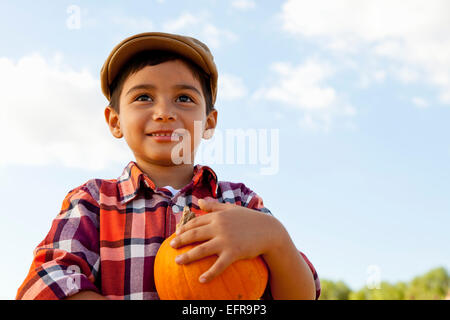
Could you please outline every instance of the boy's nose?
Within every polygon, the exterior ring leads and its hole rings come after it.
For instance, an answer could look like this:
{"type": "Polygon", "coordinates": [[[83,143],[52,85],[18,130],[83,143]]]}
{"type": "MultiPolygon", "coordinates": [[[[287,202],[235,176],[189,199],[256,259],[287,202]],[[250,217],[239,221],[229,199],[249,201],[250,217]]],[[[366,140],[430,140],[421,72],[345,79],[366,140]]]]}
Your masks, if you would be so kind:
{"type": "Polygon", "coordinates": [[[158,121],[164,121],[175,120],[176,116],[172,108],[167,104],[169,103],[162,102],[155,106],[153,117],[153,120],[158,121]]]}
{"type": "Polygon", "coordinates": [[[155,113],[153,117],[154,120],[157,121],[164,121],[175,120],[175,116],[171,114],[165,113],[155,113]]]}

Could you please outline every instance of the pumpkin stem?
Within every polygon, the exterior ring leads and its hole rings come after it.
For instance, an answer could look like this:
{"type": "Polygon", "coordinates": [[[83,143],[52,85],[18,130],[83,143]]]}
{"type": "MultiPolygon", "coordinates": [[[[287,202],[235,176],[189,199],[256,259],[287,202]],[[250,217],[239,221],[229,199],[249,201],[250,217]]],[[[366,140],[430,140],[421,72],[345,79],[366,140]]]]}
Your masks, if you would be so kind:
{"type": "Polygon", "coordinates": [[[195,218],[195,213],[190,210],[189,207],[190,206],[185,205],[183,211],[182,216],[179,223],[177,224],[176,229],[177,229],[188,222],[189,221],[195,218]]]}

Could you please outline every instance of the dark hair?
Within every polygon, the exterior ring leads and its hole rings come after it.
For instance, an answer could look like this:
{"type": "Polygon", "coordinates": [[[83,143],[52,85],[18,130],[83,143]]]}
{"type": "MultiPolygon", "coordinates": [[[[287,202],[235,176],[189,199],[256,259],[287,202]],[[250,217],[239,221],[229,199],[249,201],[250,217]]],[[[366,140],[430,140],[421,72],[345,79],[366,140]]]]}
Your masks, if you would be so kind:
{"type": "Polygon", "coordinates": [[[191,71],[195,79],[199,80],[205,98],[206,108],[206,116],[215,108],[212,104],[212,95],[210,85],[210,76],[198,66],[189,60],[178,54],[170,51],[153,50],[151,51],[143,51],[135,55],[130,59],[127,62],[121,69],[116,77],[110,85],[111,98],[109,106],[118,113],[120,112],[120,96],[126,79],[131,75],[136,73],[144,67],[157,65],[164,62],[178,59],[184,62],[191,71]]]}

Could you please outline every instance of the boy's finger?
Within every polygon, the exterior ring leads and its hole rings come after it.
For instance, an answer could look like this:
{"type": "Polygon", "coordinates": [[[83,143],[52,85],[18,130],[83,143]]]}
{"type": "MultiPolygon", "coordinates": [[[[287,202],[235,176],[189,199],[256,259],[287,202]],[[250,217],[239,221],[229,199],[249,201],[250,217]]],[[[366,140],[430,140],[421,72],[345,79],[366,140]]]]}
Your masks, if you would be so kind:
{"type": "Polygon", "coordinates": [[[193,228],[182,233],[173,238],[170,244],[173,248],[177,248],[180,247],[196,242],[200,242],[205,241],[211,239],[213,235],[211,232],[210,228],[204,226],[200,226],[196,228],[193,228]]]}
{"type": "Polygon", "coordinates": [[[178,227],[177,226],[176,233],[178,235],[179,235],[188,230],[207,224],[210,222],[210,216],[208,215],[199,215],[201,216],[197,216],[193,219],[189,221],[185,224],[178,227]]]}
{"type": "Polygon", "coordinates": [[[199,281],[202,283],[206,283],[206,282],[210,281],[222,273],[229,265],[233,263],[232,256],[226,253],[222,253],[218,258],[215,263],[211,266],[209,270],[208,270],[199,277],[199,281]]]}
{"type": "Polygon", "coordinates": [[[214,244],[214,240],[211,240],[198,245],[197,246],[182,254],[176,257],[175,262],[179,264],[187,264],[194,261],[210,256],[216,254],[217,250],[215,248],[214,244]]]}
{"type": "Polygon", "coordinates": [[[225,209],[229,207],[229,204],[227,203],[222,203],[214,201],[206,201],[203,199],[199,199],[198,202],[198,204],[201,210],[209,212],[214,211],[221,210],[225,209]]]}

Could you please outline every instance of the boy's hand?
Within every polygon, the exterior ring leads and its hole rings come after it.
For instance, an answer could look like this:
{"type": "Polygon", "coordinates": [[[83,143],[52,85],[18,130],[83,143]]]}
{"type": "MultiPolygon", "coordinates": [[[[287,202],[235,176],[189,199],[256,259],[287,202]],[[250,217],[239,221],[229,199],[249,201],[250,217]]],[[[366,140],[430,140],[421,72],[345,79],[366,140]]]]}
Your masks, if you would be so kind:
{"type": "Polygon", "coordinates": [[[284,229],[278,221],[273,217],[255,210],[229,203],[207,202],[201,199],[198,202],[201,210],[211,213],[199,216],[177,229],[177,235],[170,244],[175,248],[196,242],[203,242],[203,243],[177,257],[176,262],[182,264],[188,263],[212,255],[217,255],[219,259],[200,277],[199,282],[206,282],[211,280],[222,272],[236,260],[252,258],[278,249],[277,247],[281,242],[282,233],[284,229]]]}

